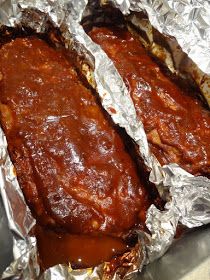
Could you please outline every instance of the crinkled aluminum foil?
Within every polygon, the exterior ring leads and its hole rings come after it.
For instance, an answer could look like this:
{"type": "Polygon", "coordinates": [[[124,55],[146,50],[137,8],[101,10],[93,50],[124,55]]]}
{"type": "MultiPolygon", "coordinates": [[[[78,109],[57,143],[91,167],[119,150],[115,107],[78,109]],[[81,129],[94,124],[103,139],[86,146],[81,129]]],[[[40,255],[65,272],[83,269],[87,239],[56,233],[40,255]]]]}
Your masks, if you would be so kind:
{"type": "MultiPolygon", "coordinates": [[[[146,136],[141,122],[137,119],[135,109],[128,92],[122,80],[113,64],[99,46],[93,43],[79,24],[88,1],[32,1],[26,1],[22,0],[17,2],[13,0],[9,4],[8,1],[2,3],[0,7],[0,14],[4,15],[2,24],[10,26],[23,22],[38,32],[46,32],[46,13],[50,16],[55,25],[59,27],[65,40],[65,44],[66,48],[75,49],[79,55],[82,53],[88,63],[81,63],[81,69],[85,74],[90,83],[95,86],[101,98],[104,107],[112,117],[114,122],[125,128],[127,132],[136,142],[139,146],[141,155],[145,163],[151,171],[150,180],[156,184],[160,191],[164,191],[163,195],[170,190],[171,197],[170,201],[166,204],[166,210],[161,212],[152,205],[148,211],[147,220],[147,225],[151,233],[147,241],[143,233],[139,233],[141,249],[135,252],[131,256],[127,256],[130,265],[126,275],[130,277],[132,273],[140,269],[143,264],[160,256],[165,252],[172,242],[176,231],[177,224],[180,221],[190,227],[208,223],[210,218],[210,183],[208,179],[201,177],[195,177],[185,171],[176,165],[170,165],[162,167],[150,153],[146,136]],[[34,19],[30,17],[32,14],[22,13],[22,8],[36,8],[45,13],[34,19]]],[[[23,210],[22,214],[28,225],[14,243],[14,250],[21,249],[15,258],[16,261],[4,272],[3,279],[15,276],[25,279],[36,279],[39,274],[39,268],[36,261],[36,252],[35,239],[32,237],[28,237],[28,232],[31,228],[34,222],[30,215],[30,211],[23,210]],[[29,222],[25,217],[30,217],[29,222]]],[[[59,265],[49,269],[43,274],[41,279],[100,279],[104,270],[106,265],[102,265],[93,269],[79,270],[72,270],[69,266],[59,265]]],[[[12,209],[12,202],[11,197],[5,196],[4,193],[7,188],[7,184],[2,185],[1,189],[6,209],[11,229],[19,232],[19,223],[13,216],[15,212],[12,209]]],[[[2,182],[6,181],[3,177],[10,178],[8,166],[5,165],[2,178],[2,182]]],[[[21,197],[21,205],[26,207],[20,190],[17,183],[16,186],[18,197],[21,197]]],[[[5,137],[2,137],[4,145],[1,151],[2,159],[6,151],[5,137]]],[[[114,280],[119,278],[117,272],[113,276],[114,280]]]]}

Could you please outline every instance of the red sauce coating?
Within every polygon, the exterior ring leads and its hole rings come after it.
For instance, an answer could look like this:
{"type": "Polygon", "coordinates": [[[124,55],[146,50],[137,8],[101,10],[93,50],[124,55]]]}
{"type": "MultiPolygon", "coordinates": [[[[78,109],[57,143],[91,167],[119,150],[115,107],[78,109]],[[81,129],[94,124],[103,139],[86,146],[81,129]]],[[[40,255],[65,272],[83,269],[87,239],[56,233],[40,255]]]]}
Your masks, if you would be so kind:
{"type": "Polygon", "coordinates": [[[122,254],[129,248],[126,244],[121,238],[106,236],[75,235],[67,233],[57,233],[51,230],[44,230],[40,227],[37,227],[36,234],[40,260],[42,268],[45,269],[57,264],[68,264],[71,260],[71,267],[74,268],[80,267],[81,268],[85,268],[95,266],[108,260],[111,260],[114,256],[122,254]]]}
{"type": "MultiPolygon", "coordinates": [[[[97,102],[93,94],[81,82],[74,68],[65,55],[64,51],[56,50],[40,39],[33,37],[17,38],[2,46],[0,50],[0,120],[7,138],[9,152],[16,169],[19,182],[29,206],[38,223],[75,234],[79,234],[76,238],[79,245],[80,234],[119,236],[126,234],[133,228],[137,227],[144,223],[145,212],[149,205],[148,195],[139,177],[136,165],[129,154],[120,135],[97,102]]],[[[116,248],[116,253],[124,251],[124,245],[120,245],[118,240],[106,237],[107,251],[99,257],[97,253],[94,260],[90,254],[84,252],[85,261],[81,266],[94,264],[111,257],[110,248],[116,248]]],[[[65,257],[59,261],[67,261],[68,257],[74,261],[78,253],[73,241],[69,242],[69,238],[64,237],[62,244],[55,244],[55,248],[75,248],[75,256],[64,252],[65,257]]],[[[96,238],[94,242],[100,247],[102,241],[96,238]]]]}
{"type": "Polygon", "coordinates": [[[151,150],[155,155],[161,164],[176,163],[192,174],[199,175],[210,175],[210,113],[202,105],[200,101],[196,98],[196,94],[188,89],[183,89],[164,73],[155,61],[149,56],[144,48],[139,41],[132,36],[126,29],[111,28],[103,27],[97,28],[96,26],[89,34],[94,41],[99,44],[113,61],[115,65],[125,82],[132,98],[136,109],[137,114],[143,122],[151,150]]]}

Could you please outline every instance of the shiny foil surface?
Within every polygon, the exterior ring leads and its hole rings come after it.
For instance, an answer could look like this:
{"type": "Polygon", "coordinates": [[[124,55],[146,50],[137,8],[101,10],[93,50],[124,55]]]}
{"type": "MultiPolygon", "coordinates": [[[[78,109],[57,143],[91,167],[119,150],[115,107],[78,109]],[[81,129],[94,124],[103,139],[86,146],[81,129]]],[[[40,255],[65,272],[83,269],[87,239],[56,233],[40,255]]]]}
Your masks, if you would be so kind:
{"type": "MultiPolygon", "coordinates": [[[[150,180],[155,183],[161,195],[168,200],[164,211],[159,211],[153,204],[149,209],[147,215],[147,226],[152,235],[139,232],[139,244],[131,251],[130,255],[123,256],[127,265],[125,277],[131,277],[132,273],[142,269],[143,265],[163,255],[173,241],[178,222],[190,227],[199,226],[210,222],[210,180],[203,177],[195,177],[182,169],[178,165],[172,164],[162,167],[157,160],[150,152],[145,132],[142,124],[137,118],[134,106],[126,87],[114,65],[101,48],[90,39],[83,29],[80,23],[87,5],[87,1],[65,1],[39,1],[35,0],[25,1],[0,1],[0,11],[1,25],[13,27],[17,25],[29,27],[39,33],[46,33],[48,29],[47,21],[49,17],[54,25],[60,29],[67,49],[76,51],[78,57],[83,57],[80,63],[81,70],[89,82],[98,92],[103,106],[111,116],[114,122],[123,128],[139,146],[139,151],[146,165],[150,171],[150,180]]],[[[106,263],[94,268],[73,271],[70,265],[58,265],[47,270],[40,276],[39,266],[37,262],[36,239],[28,234],[35,223],[28,208],[25,203],[23,195],[17,181],[12,164],[8,156],[6,139],[1,129],[0,134],[0,142],[1,164],[0,168],[1,192],[9,223],[10,228],[14,235],[13,249],[14,253],[14,261],[3,274],[3,280],[13,276],[17,279],[60,279],[119,279],[118,273],[124,268],[118,268],[114,275],[108,275],[106,263]],[[18,207],[19,211],[15,211],[18,207]]],[[[120,8],[127,7],[129,1],[121,2],[120,8]]],[[[88,13],[92,13],[92,9],[88,9],[88,13]]]]}

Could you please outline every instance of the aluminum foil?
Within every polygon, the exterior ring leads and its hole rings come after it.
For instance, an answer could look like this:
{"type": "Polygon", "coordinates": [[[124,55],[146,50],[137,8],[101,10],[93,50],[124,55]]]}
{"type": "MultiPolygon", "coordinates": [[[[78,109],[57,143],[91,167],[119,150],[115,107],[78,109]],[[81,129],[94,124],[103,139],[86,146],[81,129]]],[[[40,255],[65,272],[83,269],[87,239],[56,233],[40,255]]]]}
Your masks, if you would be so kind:
{"type": "MultiPolygon", "coordinates": [[[[48,25],[46,24],[48,17],[52,19],[54,25],[60,28],[67,49],[73,50],[83,58],[80,62],[81,71],[85,74],[90,84],[95,87],[101,98],[102,105],[108,112],[115,123],[126,129],[127,133],[134,139],[139,146],[140,153],[146,165],[151,170],[150,180],[155,183],[163,197],[171,196],[163,212],[159,211],[153,204],[147,212],[147,225],[151,235],[139,232],[139,245],[131,251],[129,255],[123,256],[127,266],[116,271],[112,278],[119,279],[119,274],[124,269],[125,277],[129,277],[146,263],[151,261],[162,255],[172,243],[176,230],[179,221],[190,227],[198,226],[210,222],[210,182],[207,178],[193,176],[176,165],[161,166],[155,157],[150,153],[146,136],[142,123],[137,119],[135,109],[126,87],[112,62],[97,44],[93,43],[84,31],[80,23],[87,5],[87,1],[36,1],[17,1],[13,0],[0,3],[0,13],[3,25],[11,26],[20,25],[29,26],[38,32],[47,32],[48,25]],[[35,8],[42,12],[33,17],[35,11],[31,8],[35,8]],[[25,13],[23,10],[29,8],[25,13]]],[[[34,237],[29,237],[29,232],[34,222],[25,203],[14,173],[12,178],[11,172],[13,168],[9,159],[5,161],[8,157],[5,136],[0,137],[2,167],[1,178],[1,190],[11,230],[19,233],[14,240],[15,262],[3,273],[3,280],[15,275],[19,279],[36,279],[40,273],[36,258],[36,246],[34,237]],[[23,210],[18,213],[23,216],[20,225],[13,208],[13,203],[17,196],[19,208],[23,210]],[[15,182],[15,194],[11,193],[5,178],[10,178],[10,181],[15,182]]],[[[107,272],[107,263],[94,268],[82,270],[72,270],[70,266],[58,265],[49,269],[42,275],[40,279],[107,279],[111,277],[107,272]]],[[[87,13],[92,14],[91,4],[87,13]]],[[[93,6],[95,2],[91,1],[93,6]]]]}

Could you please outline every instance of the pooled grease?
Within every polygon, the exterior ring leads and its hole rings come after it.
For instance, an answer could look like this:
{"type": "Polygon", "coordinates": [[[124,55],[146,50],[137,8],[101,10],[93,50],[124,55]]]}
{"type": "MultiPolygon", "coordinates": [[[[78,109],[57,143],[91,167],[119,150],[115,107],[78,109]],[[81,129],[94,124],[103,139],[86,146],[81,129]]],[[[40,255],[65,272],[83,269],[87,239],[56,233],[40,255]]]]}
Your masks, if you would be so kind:
{"type": "Polygon", "coordinates": [[[78,235],[66,233],[60,233],[47,229],[37,226],[36,231],[37,242],[40,262],[43,269],[46,269],[57,264],[70,264],[73,269],[82,268],[93,267],[102,263],[106,261],[110,261],[113,257],[121,255],[129,249],[129,246],[120,238],[108,236],[103,236],[78,235]]]}

